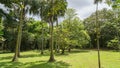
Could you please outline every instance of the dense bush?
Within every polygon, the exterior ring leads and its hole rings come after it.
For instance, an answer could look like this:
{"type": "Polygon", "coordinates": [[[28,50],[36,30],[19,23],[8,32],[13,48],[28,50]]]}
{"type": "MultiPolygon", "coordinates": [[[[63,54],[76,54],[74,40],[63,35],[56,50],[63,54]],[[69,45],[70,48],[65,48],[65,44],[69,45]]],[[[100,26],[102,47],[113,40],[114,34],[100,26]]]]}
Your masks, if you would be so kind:
{"type": "Polygon", "coordinates": [[[120,50],[120,46],[118,38],[113,38],[115,39],[110,40],[107,44],[108,47],[116,50],[120,50]]]}

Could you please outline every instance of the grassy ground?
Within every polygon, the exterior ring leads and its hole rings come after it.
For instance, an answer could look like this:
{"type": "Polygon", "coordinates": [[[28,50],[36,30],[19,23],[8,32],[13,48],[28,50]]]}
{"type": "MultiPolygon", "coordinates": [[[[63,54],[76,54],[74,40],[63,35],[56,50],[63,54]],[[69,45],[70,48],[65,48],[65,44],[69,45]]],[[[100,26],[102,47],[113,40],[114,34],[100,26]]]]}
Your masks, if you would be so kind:
{"type": "MultiPolygon", "coordinates": [[[[56,62],[52,63],[49,63],[47,62],[49,58],[49,55],[47,51],[44,55],[39,55],[41,54],[37,51],[32,51],[22,52],[21,54],[21,58],[19,58],[19,62],[11,62],[11,61],[13,54],[13,53],[0,54],[0,68],[98,68],[97,65],[98,67],[97,58],[97,51],[91,50],[75,50],[70,53],[68,55],[67,53],[64,55],[55,55],[56,62]]],[[[108,51],[101,51],[101,60],[102,68],[120,68],[120,52],[108,51]]]]}

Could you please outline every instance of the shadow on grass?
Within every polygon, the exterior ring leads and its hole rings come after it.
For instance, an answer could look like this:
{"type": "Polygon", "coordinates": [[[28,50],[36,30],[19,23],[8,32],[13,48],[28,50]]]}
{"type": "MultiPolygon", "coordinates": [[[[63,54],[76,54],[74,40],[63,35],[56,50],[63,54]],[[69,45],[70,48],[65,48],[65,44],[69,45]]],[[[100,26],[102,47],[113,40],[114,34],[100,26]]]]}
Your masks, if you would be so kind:
{"type": "Polygon", "coordinates": [[[12,56],[8,56],[6,57],[0,57],[0,61],[8,59],[12,59],[14,57],[12,56]]]}
{"type": "Polygon", "coordinates": [[[26,55],[21,55],[20,58],[24,58],[33,57],[38,57],[45,56],[49,56],[49,54],[42,54],[44,55],[38,54],[30,54],[26,55]]]}
{"type": "MultiPolygon", "coordinates": [[[[66,51],[65,50],[65,54],[57,53],[54,54],[57,56],[66,56],[70,54],[81,53],[85,53],[86,51],[86,53],[90,51],[88,50],[80,50],[76,49],[74,50],[75,49],[71,50],[71,52],[70,53],[66,51]]],[[[21,58],[27,58],[30,57],[28,58],[40,57],[45,56],[49,56],[49,52],[45,52],[43,55],[39,54],[31,54],[21,55],[20,59],[21,58]]],[[[5,60],[12,59],[13,56],[8,56],[4,57],[0,57],[0,61],[5,60]]]]}
{"type": "Polygon", "coordinates": [[[23,66],[23,63],[17,62],[0,62],[0,68],[19,68],[22,64],[23,66]]]}
{"type": "MultiPolygon", "coordinates": [[[[48,55],[50,54],[46,53],[42,55],[40,54],[32,54],[22,55],[18,58],[27,58],[30,57],[28,58],[33,57],[31,58],[37,57],[46,56],[50,56],[48,55]]],[[[14,57],[12,56],[7,56],[5,57],[0,57],[0,61],[4,60],[11,59],[14,57]]]]}
{"type": "Polygon", "coordinates": [[[40,61],[35,63],[34,62],[30,63],[28,63],[24,64],[28,66],[26,68],[68,68],[70,65],[69,64],[62,61],[54,62],[53,63],[49,62],[41,61],[43,62],[40,61]],[[29,64],[30,65],[28,65],[28,64],[29,64]]]}
{"type": "Polygon", "coordinates": [[[59,53],[55,53],[56,56],[67,56],[71,54],[82,53],[87,53],[91,50],[82,50],[74,49],[72,50],[70,51],[72,52],[65,51],[65,53],[63,54],[59,53]]]}
{"type": "Polygon", "coordinates": [[[90,51],[88,50],[71,50],[70,54],[71,53],[86,53],[90,51]]]}
{"type": "MultiPolygon", "coordinates": [[[[19,62],[0,62],[0,68],[68,68],[70,65],[69,64],[62,61],[55,62],[51,63],[44,61],[38,61],[34,62],[23,63],[19,62]]],[[[24,62],[24,61],[23,60],[23,62],[24,62]]]]}

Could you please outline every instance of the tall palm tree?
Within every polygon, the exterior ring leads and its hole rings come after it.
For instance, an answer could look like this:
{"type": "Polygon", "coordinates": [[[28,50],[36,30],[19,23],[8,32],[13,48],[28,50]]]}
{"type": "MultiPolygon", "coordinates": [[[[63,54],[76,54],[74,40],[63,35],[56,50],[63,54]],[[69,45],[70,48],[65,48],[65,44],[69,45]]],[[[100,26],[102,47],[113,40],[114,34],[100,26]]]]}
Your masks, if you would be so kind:
{"type": "Polygon", "coordinates": [[[50,55],[49,62],[51,62],[55,61],[54,57],[53,48],[53,28],[54,28],[53,24],[56,20],[56,18],[54,17],[58,16],[56,17],[60,16],[59,12],[62,12],[62,15],[65,11],[67,6],[67,4],[66,0],[50,0],[48,1],[47,2],[46,7],[44,9],[43,16],[44,14],[43,19],[48,22],[49,22],[50,36],[51,34],[50,38],[50,42],[49,40],[50,46],[50,55]],[[62,6],[59,6],[60,5],[62,6]]]}
{"type": "Polygon", "coordinates": [[[16,45],[15,54],[12,60],[13,61],[17,61],[18,59],[19,56],[20,58],[20,49],[22,36],[22,31],[23,25],[25,21],[25,14],[28,12],[25,12],[30,10],[31,9],[26,9],[24,8],[28,5],[32,6],[35,1],[33,0],[33,2],[30,0],[19,0],[21,1],[17,1],[14,3],[18,5],[18,8],[20,8],[18,12],[20,12],[20,17],[18,17],[19,19],[18,32],[17,40],[16,45]],[[32,3],[32,4],[31,5],[31,3],[32,3]]]}
{"type": "Polygon", "coordinates": [[[94,0],[94,4],[96,4],[96,37],[97,43],[98,55],[98,64],[99,66],[97,67],[101,68],[100,55],[100,45],[99,41],[100,35],[100,25],[98,21],[98,3],[103,1],[101,0],[94,0]]]}
{"type": "Polygon", "coordinates": [[[18,57],[20,52],[20,47],[21,43],[22,31],[23,19],[23,17],[24,13],[23,15],[24,5],[24,1],[22,1],[20,5],[20,19],[18,27],[18,32],[16,45],[15,54],[12,60],[13,61],[18,61],[18,57]]]}
{"type": "MultiPolygon", "coordinates": [[[[54,61],[54,54],[53,54],[53,22],[54,22],[54,20],[56,20],[57,21],[58,20],[58,16],[64,16],[67,5],[66,5],[66,1],[65,0],[51,0],[51,3],[52,4],[51,7],[52,7],[52,10],[51,13],[52,13],[51,19],[50,19],[50,35],[51,35],[51,42],[50,42],[51,44],[50,44],[50,47],[51,47],[51,53],[50,54],[49,62],[53,62],[54,61]],[[63,6],[63,7],[57,7],[59,5],[63,6]],[[59,8],[58,10],[57,8],[59,8]],[[57,11],[55,9],[57,9],[57,11]],[[57,4],[57,5],[56,5],[57,4]],[[52,12],[53,12],[53,13],[52,12]],[[56,18],[56,19],[55,19],[56,18]]],[[[57,24],[58,24],[58,21],[57,24]]]]}
{"type": "MultiPolygon", "coordinates": [[[[22,19],[20,19],[20,23],[18,29],[19,27],[18,31],[18,39],[16,45],[15,55],[14,56],[12,61],[17,61],[18,59],[18,53],[19,47],[20,41],[19,43],[20,39],[21,33],[19,33],[21,30],[20,28],[22,27],[20,26],[22,21],[22,19]]],[[[8,1],[1,0],[0,3],[1,3],[10,8],[13,8],[13,3],[19,5],[20,5],[18,0],[6,0],[8,1]]],[[[22,16],[22,14],[19,15],[22,16]]],[[[10,20],[9,17],[8,19],[10,20]]],[[[22,18],[21,16],[20,18],[22,18]]],[[[21,8],[21,10],[22,10],[22,9],[21,8]]],[[[22,13],[22,12],[21,11],[21,13],[22,13]]],[[[7,15],[7,17],[8,17],[8,16],[7,15]]],[[[12,18],[12,17],[11,16],[11,18],[12,18]]]]}

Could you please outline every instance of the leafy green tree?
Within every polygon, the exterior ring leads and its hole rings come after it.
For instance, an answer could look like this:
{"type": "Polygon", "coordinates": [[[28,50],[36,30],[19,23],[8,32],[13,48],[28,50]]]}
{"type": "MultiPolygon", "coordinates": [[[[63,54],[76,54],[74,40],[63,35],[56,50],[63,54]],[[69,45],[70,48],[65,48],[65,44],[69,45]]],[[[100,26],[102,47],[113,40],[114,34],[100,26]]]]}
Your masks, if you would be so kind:
{"type": "Polygon", "coordinates": [[[59,25],[59,29],[55,29],[58,27],[55,28],[54,33],[54,37],[55,41],[57,38],[55,37],[59,37],[58,41],[60,42],[58,42],[60,47],[62,50],[62,52],[60,53],[64,54],[65,49],[68,49],[70,44],[72,49],[73,48],[77,46],[82,48],[83,46],[84,48],[84,45],[88,44],[90,39],[89,35],[88,35],[86,30],[84,30],[84,26],[81,20],[77,17],[75,18],[72,20],[71,19],[71,24],[68,24],[68,21],[70,20],[65,20],[59,25]],[[68,26],[72,26],[70,27],[68,29],[68,26]]]}
{"type": "Polygon", "coordinates": [[[115,38],[111,40],[107,43],[107,46],[114,49],[118,51],[119,49],[120,51],[120,45],[117,43],[119,43],[119,39],[117,38],[115,38]]]}
{"type": "MultiPolygon", "coordinates": [[[[66,11],[65,15],[65,19],[68,20],[67,23],[68,24],[70,25],[68,27],[70,31],[71,31],[71,20],[73,20],[76,16],[77,15],[75,11],[76,10],[72,8],[68,8],[66,11]]],[[[71,43],[68,48],[69,53],[71,50],[71,43]]]]}

